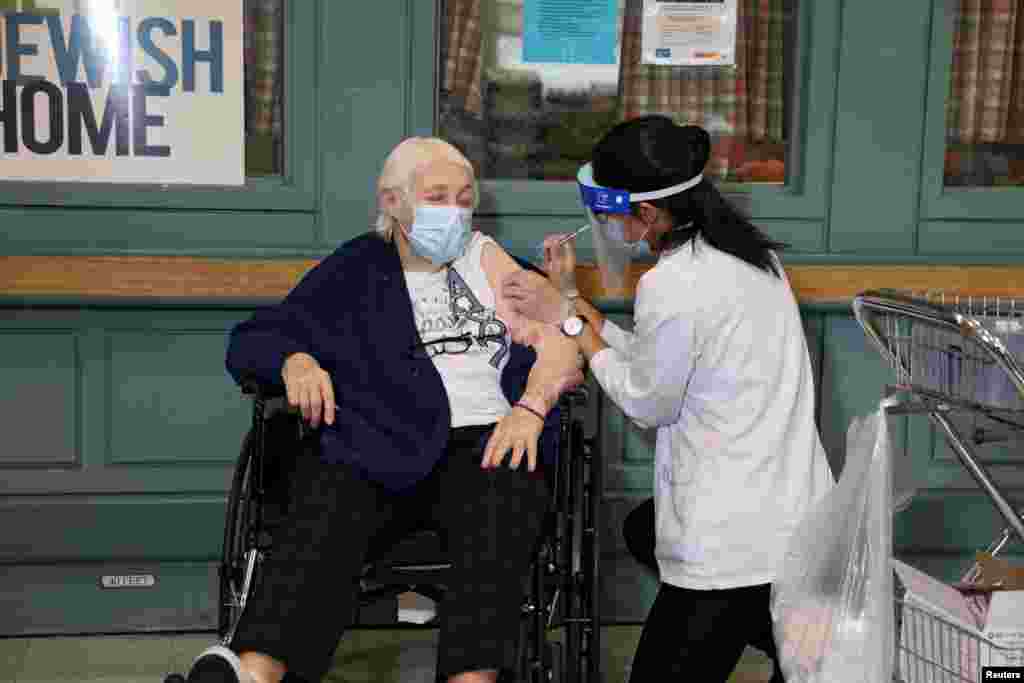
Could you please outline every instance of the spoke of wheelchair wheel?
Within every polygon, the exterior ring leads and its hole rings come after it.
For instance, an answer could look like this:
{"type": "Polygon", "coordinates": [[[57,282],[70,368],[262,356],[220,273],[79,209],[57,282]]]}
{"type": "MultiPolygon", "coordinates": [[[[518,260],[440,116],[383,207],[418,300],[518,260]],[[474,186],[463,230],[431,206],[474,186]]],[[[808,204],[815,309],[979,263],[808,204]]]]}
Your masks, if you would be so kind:
{"type": "Polygon", "coordinates": [[[561,588],[557,587],[554,592],[549,608],[547,624],[547,628],[550,628],[556,611],[558,602],[561,592],[561,588]]]}
{"type": "Polygon", "coordinates": [[[247,553],[246,569],[240,596],[239,597],[239,605],[240,609],[244,609],[247,599],[256,565],[259,560],[259,551],[254,549],[247,553]]]}

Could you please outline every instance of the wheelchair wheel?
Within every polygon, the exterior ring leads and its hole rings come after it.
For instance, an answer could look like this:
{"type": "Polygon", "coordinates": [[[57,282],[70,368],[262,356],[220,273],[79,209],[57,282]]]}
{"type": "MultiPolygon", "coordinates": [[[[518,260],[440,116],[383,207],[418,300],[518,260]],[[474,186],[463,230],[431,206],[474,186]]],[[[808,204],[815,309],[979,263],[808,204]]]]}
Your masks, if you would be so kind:
{"type": "Polygon", "coordinates": [[[219,570],[219,600],[218,635],[225,644],[229,643],[243,608],[252,589],[260,557],[260,551],[255,537],[257,503],[253,496],[254,469],[258,461],[257,454],[259,439],[255,431],[250,431],[244,439],[228,499],[221,562],[219,570]]]}
{"type": "Polygon", "coordinates": [[[573,456],[569,461],[567,535],[569,542],[569,563],[564,605],[565,613],[565,643],[564,662],[565,680],[570,683],[598,683],[600,679],[600,609],[598,519],[601,494],[601,464],[594,451],[592,440],[585,438],[582,422],[574,421],[570,428],[569,440],[573,450],[573,456]]]}
{"type": "Polygon", "coordinates": [[[579,437],[586,471],[584,490],[581,549],[582,555],[582,592],[584,597],[582,612],[584,618],[581,641],[582,671],[586,672],[584,679],[589,683],[597,683],[601,680],[600,613],[600,555],[599,532],[600,524],[599,513],[603,492],[602,469],[603,463],[594,450],[594,440],[584,438],[581,425],[579,437]]]}

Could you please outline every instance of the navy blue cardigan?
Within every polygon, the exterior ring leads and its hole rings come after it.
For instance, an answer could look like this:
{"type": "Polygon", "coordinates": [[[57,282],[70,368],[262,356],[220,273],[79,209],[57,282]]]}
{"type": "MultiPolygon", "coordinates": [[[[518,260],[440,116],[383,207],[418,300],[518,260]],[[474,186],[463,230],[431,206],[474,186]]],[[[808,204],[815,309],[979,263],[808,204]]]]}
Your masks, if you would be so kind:
{"type": "MultiPolygon", "coordinates": [[[[238,383],[251,376],[271,385],[282,385],[281,370],[286,357],[297,352],[309,352],[332,377],[338,407],[334,424],[320,429],[322,459],[327,463],[348,463],[391,491],[402,491],[425,477],[440,458],[448,441],[451,418],[448,398],[440,376],[430,359],[412,357],[408,350],[420,339],[396,246],[369,232],[346,243],[308,272],[280,304],[259,311],[231,331],[227,353],[227,370],[238,383]]],[[[536,353],[528,347],[512,343],[510,357],[501,377],[502,390],[512,404],[522,395],[536,353]]],[[[539,460],[550,466],[558,454],[558,407],[549,412],[539,445],[539,460]]]]}

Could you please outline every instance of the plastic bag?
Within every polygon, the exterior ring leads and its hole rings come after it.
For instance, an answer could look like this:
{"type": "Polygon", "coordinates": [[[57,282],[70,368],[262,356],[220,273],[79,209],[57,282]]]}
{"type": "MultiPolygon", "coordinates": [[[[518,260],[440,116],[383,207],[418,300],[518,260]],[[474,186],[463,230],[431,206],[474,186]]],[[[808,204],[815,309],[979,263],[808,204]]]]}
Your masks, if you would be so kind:
{"type": "Polygon", "coordinates": [[[892,541],[892,475],[886,413],[887,401],[883,401],[878,412],[852,422],[847,433],[847,460],[838,484],[803,520],[792,537],[777,580],[773,584],[771,609],[780,665],[788,683],[887,683],[892,680],[894,649],[893,582],[889,561],[892,541]]]}

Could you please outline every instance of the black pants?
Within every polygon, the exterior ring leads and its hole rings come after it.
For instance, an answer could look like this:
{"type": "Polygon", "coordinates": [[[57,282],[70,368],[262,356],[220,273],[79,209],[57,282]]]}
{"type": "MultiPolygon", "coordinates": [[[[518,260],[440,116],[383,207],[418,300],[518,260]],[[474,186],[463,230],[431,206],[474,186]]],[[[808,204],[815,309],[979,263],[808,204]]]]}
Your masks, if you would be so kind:
{"type": "Polygon", "coordinates": [[[453,429],[447,452],[429,476],[408,492],[395,495],[368,481],[346,465],[322,465],[313,447],[296,464],[293,506],[284,529],[275,535],[273,552],[266,562],[261,585],[242,614],[231,648],[237,652],[261,652],[284,662],[290,673],[309,681],[319,681],[329,668],[336,646],[353,613],[357,594],[356,580],[370,547],[377,546],[381,538],[397,538],[402,532],[426,525],[440,528],[447,539],[447,550],[453,566],[444,599],[440,605],[439,679],[471,670],[514,668],[523,584],[549,502],[548,487],[540,468],[529,474],[524,463],[517,471],[504,466],[486,470],[479,468],[490,427],[453,429]]]}
{"type": "MultiPolygon", "coordinates": [[[[630,683],[660,680],[698,680],[710,683],[725,682],[733,671],[747,643],[764,652],[774,661],[771,683],[783,683],[784,679],[778,663],[770,612],[771,584],[721,590],[692,590],[662,583],[645,623],[633,662],[630,683]]],[[[654,501],[650,498],[627,515],[623,528],[626,545],[632,555],[656,575],[654,501]]]]}

